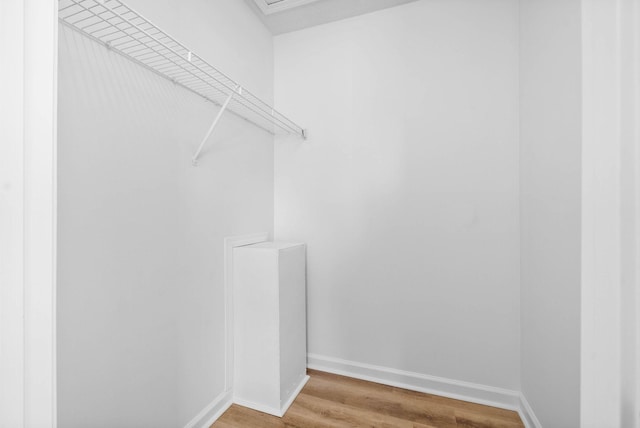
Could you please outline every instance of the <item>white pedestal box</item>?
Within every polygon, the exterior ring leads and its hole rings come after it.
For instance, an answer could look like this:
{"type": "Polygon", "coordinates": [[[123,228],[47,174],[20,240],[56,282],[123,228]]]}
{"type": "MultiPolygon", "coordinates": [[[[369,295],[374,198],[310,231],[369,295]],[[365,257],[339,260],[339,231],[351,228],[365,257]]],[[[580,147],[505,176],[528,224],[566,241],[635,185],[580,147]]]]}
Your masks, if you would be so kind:
{"type": "Polygon", "coordinates": [[[235,248],[233,256],[234,356],[234,403],[281,417],[286,411],[309,378],[306,374],[306,275],[305,270],[306,248],[304,244],[267,242],[235,248]]]}

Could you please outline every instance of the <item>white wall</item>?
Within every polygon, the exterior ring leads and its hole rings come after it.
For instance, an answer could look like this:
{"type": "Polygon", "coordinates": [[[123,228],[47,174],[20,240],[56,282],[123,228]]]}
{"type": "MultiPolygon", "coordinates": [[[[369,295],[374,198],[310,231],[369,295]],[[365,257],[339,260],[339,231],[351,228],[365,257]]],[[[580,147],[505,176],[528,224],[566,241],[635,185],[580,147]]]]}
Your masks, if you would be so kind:
{"type": "Polygon", "coordinates": [[[308,351],[313,354],[505,388],[519,389],[518,66],[518,4],[510,0],[425,0],[378,12],[277,37],[275,43],[276,108],[295,113],[295,119],[309,128],[309,141],[276,144],[276,237],[304,241],[308,243],[308,351]]]}
{"type": "Polygon", "coordinates": [[[621,426],[621,286],[621,191],[620,88],[620,70],[618,53],[619,21],[618,2],[604,2],[597,0],[582,0],[583,101],[582,192],[582,261],[581,390],[581,426],[585,428],[616,427],[621,426]]]}
{"type": "MultiPolygon", "coordinates": [[[[225,116],[195,169],[190,159],[217,111],[215,107],[64,27],[60,35],[59,166],[59,269],[58,329],[59,421],[60,427],[182,427],[215,399],[224,389],[223,237],[273,230],[273,137],[230,115],[225,116]]],[[[273,52],[271,36],[245,4],[236,0],[173,0],[169,1],[129,0],[131,6],[258,95],[270,101],[273,94],[273,52]]]]}
{"type": "Polygon", "coordinates": [[[581,240],[581,49],[581,0],[527,0],[520,2],[520,127],[521,155],[520,159],[521,199],[521,255],[522,391],[544,427],[578,427],[580,418],[580,334],[581,240]]]}

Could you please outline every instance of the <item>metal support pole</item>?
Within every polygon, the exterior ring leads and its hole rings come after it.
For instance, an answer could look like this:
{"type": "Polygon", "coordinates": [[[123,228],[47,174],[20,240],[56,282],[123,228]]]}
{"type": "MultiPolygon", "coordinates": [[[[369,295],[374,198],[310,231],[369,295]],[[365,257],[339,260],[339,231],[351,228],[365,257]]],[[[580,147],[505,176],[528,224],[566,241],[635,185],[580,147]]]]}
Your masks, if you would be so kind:
{"type": "Polygon", "coordinates": [[[192,160],[193,165],[197,166],[198,162],[198,158],[205,144],[213,132],[231,100],[232,100],[235,93],[235,91],[229,94],[229,95],[221,107],[217,115],[208,131],[206,135],[199,146],[192,160]]]}

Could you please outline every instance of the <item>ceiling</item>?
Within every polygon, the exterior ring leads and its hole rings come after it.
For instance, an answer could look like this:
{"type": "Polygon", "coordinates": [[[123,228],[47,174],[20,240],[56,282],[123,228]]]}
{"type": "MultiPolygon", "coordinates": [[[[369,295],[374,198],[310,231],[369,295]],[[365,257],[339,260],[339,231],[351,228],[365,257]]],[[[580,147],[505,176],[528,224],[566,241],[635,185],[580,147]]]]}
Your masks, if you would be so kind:
{"type": "Polygon", "coordinates": [[[302,29],[351,17],[411,2],[417,0],[245,0],[274,35],[281,34],[302,29]]]}

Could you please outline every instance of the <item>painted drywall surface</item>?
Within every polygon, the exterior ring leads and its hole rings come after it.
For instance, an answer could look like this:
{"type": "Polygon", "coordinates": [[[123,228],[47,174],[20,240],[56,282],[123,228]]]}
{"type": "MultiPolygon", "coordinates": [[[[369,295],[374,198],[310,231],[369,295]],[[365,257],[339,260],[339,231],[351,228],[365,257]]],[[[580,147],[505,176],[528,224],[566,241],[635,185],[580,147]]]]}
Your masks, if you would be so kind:
{"type": "MultiPolygon", "coordinates": [[[[273,137],[227,114],[202,155],[198,168],[191,166],[191,157],[217,112],[217,108],[64,27],[60,35],[59,172],[58,387],[59,427],[174,427],[184,426],[224,390],[223,237],[272,230],[273,220],[273,137]]],[[[246,5],[236,0],[206,1],[173,1],[129,0],[131,6],[258,95],[270,100],[273,92],[272,37],[246,5]]]]}
{"type": "Polygon", "coordinates": [[[276,143],[276,238],[308,242],[308,351],[314,354],[518,390],[519,370],[518,77],[518,3],[507,0],[449,0],[445,1],[419,1],[351,19],[280,36],[275,39],[276,107],[294,112],[298,121],[310,129],[307,142],[287,141],[276,143]]]}
{"type": "Polygon", "coordinates": [[[621,427],[621,394],[622,390],[621,343],[621,261],[622,249],[621,232],[621,129],[620,60],[618,53],[621,33],[619,2],[603,2],[595,0],[582,0],[582,113],[583,117],[582,160],[582,209],[581,360],[581,381],[580,396],[582,428],[621,427]]]}
{"type": "Polygon", "coordinates": [[[578,427],[580,418],[580,321],[581,253],[581,51],[581,8],[579,0],[528,0],[520,2],[520,81],[521,273],[522,391],[544,427],[578,427]]]}

